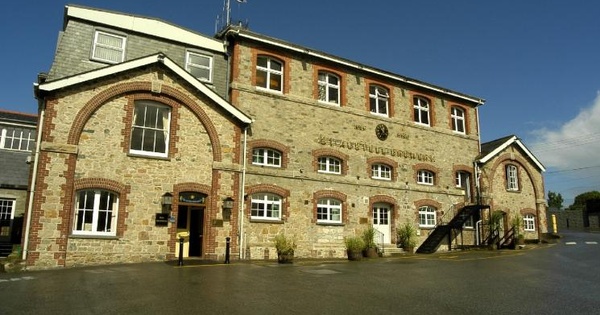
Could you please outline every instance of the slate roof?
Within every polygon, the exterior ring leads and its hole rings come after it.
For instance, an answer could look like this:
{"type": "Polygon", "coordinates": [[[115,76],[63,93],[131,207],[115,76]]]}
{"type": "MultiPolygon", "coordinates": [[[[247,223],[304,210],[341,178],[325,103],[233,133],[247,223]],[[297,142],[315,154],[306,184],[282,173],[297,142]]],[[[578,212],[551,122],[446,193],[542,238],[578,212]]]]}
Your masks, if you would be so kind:
{"type": "Polygon", "coordinates": [[[529,150],[520,140],[517,136],[513,135],[504,137],[481,144],[481,152],[477,158],[477,162],[481,163],[485,163],[508,147],[512,145],[516,145],[542,172],[545,171],[545,167],[541,163],[529,150]]]}

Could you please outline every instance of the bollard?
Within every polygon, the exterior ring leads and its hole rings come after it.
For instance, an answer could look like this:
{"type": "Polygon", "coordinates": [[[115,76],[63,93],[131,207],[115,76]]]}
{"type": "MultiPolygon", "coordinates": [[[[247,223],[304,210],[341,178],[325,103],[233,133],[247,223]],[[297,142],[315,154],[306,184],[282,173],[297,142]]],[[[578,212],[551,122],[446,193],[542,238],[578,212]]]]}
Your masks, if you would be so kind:
{"type": "Polygon", "coordinates": [[[179,242],[179,255],[178,266],[183,266],[183,250],[184,238],[182,237],[180,237],[179,242]]]}
{"type": "Polygon", "coordinates": [[[226,237],[226,245],[225,260],[225,264],[229,264],[230,262],[230,237],[226,237]]]}

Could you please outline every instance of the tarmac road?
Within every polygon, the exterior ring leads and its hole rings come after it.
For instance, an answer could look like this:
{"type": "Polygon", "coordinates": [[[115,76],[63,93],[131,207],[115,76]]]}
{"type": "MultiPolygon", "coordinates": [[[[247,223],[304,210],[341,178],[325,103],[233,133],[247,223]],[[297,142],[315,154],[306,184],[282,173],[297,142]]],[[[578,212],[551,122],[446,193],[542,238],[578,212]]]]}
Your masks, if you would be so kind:
{"type": "Polygon", "coordinates": [[[0,314],[289,314],[538,314],[600,314],[600,272],[596,269],[600,264],[600,234],[586,233],[565,233],[559,244],[529,246],[523,250],[488,251],[484,250],[425,255],[410,255],[397,258],[382,258],[357,262],[343,260],[325,261],[298,261],[291,265],[279,265],[274,262],[233,262],[229,264],[189,264],[180,267],[165,263],[135,264],[0,274],[0,314]]]}

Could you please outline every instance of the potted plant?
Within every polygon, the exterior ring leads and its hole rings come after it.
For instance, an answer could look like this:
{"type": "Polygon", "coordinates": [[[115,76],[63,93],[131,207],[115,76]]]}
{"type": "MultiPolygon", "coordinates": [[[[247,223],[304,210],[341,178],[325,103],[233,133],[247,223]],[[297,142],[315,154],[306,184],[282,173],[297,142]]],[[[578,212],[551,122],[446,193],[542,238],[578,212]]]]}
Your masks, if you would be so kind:
{"type": "Polygon", "coordinates": [[[398,242],[399,246],[403,248],[405,252],[413,253],[415,247],[417,243],[417,235],[415,227],[409,222],[407,222],[399,227],[398,226],[397,232],[398,242]]]}
{"type": "Polygon", "coordinates": [[[351,237],[347,237],[344,239],[347,252],[348,259],[351,260],[359,260],[363,258],[362,252],[365,246],[365,244],[362,238],[357,236],[353,236],[351,237]]]}
{"type": "Polygon", "coordinates": [[[296,246],[295,241],[291,238],[286,237],[284,234],[277,234],[274,239],[274,244],[277,251],[278,259],[278,263],[293,263],[294,253],[296,246]]]}
{"type": "Polygon", "coordinates": [[[365,246],[363,250],[363,255],[364,257],[373,258],[377,258],[378,256],[377,246],[375,242],[375,238],[376,232],[375,228],[372,225],[365,230],[363,231],[362,238],[364,242],[365,246]]]}
{"type": "Polygon", "coordinates": [[[514,233],[516,236],[514,240],[515,244],[515,248],[518,246],[524,245],[525,241],[524,240],[524,236],[522,232],[523,222],[523,220],[521,216],[518,215],[513,218],[512,222],[512,226],[514,233]]]}

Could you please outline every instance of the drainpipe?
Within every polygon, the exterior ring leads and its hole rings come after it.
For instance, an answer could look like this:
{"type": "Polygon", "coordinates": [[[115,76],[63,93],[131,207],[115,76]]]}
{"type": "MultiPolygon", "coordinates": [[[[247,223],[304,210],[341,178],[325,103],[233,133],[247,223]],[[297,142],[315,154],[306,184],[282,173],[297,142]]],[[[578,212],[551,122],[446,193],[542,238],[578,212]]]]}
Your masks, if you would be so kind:
{"type": "Polygon", "coordinates": [[[244,250],[245,246],[244,225],[244,213],[245,201],[244,203],[245,189],[246,172],[247,158],[246,159],[247,152],[247,133],[248,127],[244,127],[244,133],[242,162],[242,177],[240,190],[240,194],[238,200],[240,201],[238,218],[239,232],[238,238],[239,254],[240,259],[245,259],[244,250]]]}
{"type": "MultiPolygon", "coordinates": [[[[36,188],[37,177],[37,173],[39,157],[41,142],[43,126],[45,114],[45,100],[38,100],[38,108],[41,108],[40,113],[38,119],[38,123],[36,139],[36,147],[34,157],[32,176],[30,191],[27,209],[27,218],[26,222],[24,240],[22,252],[22,260],[27,260],[29,238],[32,216],[33,204],[36,188]]],[[[35,87],[37,90],[37,83],[35,87]]]]}

